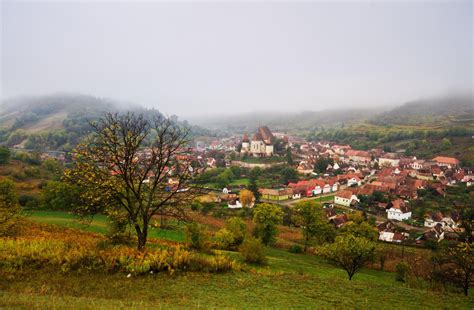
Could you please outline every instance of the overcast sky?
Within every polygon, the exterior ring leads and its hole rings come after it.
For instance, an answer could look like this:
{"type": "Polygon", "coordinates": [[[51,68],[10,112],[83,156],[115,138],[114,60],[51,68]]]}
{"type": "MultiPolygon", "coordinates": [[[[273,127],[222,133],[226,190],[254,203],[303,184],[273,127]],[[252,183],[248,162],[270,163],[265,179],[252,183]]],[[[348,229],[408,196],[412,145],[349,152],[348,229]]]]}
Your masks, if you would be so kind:
{"type": "Polygon", "coordinates": [[[198,115],[247,112],[255,109],[292,111],[392,104],[453,91],[471,90],[473,86],[473,1],[405,1],[273,3],[267,2],[201,3],[131,2],[21,2],[1,1],[1,97],[6,98],[22,95],[76,92],[134,102],[147,106],[153,106],[166,113],[188,117],[198,115]]]}

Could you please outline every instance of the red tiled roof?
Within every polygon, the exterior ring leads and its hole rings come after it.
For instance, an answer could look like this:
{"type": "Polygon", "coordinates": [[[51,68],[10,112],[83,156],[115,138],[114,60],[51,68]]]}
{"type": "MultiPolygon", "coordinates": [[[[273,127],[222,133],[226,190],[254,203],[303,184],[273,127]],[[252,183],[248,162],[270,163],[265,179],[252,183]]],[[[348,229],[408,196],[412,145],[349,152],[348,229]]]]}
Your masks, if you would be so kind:
{"type": "Polygon", "coordinates": [[[438,163],[448,164],[457,165],[459,164],[459,160],[455,158],[451,157],[439,156],[436,157],[432,160],[438,163]]]}
{"type": "Polygon", "coordinates": [[[335,196],[347,199],[350,199],[351,198],[353,194],[352,191],[348,190],[344,190],[339,192],[335,194],[335,196]]]}

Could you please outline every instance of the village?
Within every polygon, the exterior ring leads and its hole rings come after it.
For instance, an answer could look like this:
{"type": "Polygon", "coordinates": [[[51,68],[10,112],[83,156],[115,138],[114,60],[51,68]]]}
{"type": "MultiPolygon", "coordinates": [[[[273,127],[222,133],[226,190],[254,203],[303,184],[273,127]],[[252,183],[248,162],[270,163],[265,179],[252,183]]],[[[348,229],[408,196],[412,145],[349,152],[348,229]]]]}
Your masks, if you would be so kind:
{"type": "Polygon", "coordinates": [[[410,243],[419,245],[436,243],[442,240],[456,240],[461,219],[455,202],[450,206],[445,206],[444,211],[434,210],[420,214],[419,210],[415,210],[420,191],[444,198],[449,189],[460,186],[470,187],[474,179],[474,174],[471,169],[460,166],[460,161],[452,157],[439,156],[428,159],[404,156],[403,152],[386,152],[382,149],[355,150],[349,145],[338,145],[329,141],[307,142],[298,137],[289,137],[281,133],[272,133],[268,127],[262,125],[251,137],[246,133],[241,136],[212,141],[206,147],[194,148],[191,161],[196,161],[203,170],[222,169],[241,173],[227,182],[218,182],[219,186],[215,186],[213,202],[226,204],[228,208],[235,209],[254,206],[254,202],[246,205],[240,202],[240,190],[249,189],[249,184],[245,182],[245,173],[255,169],[259,171],[284,166],[293,168],[297,174],[292,180],[285,182],[278,173],[272,177],[273,182],[266,182],[268,186],[258,186],[258,193],[254,193],[260,202],[267,202],[287,206],[291,206],[300,201],[314,200],[322,203],[329,221],[337,228],[344,226],[349,220],[348,214],[355,211],[360,211],[370,219],[379,232],[379,240],[387,242],[402,243],[410,243]]]}

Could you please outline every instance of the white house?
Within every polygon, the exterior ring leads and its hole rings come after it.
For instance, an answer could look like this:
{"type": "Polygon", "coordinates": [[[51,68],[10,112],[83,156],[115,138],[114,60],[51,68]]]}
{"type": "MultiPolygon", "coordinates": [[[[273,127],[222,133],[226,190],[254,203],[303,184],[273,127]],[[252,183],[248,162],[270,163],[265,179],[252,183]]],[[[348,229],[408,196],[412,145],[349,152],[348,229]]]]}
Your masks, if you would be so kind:
{"type": "Polygon", "coordinates": [[[353,177],[347,180],[347,186],[349,187],[354,185],[359,186],[362,184],[361,179],[357,176],[353,176],[353,177]]]}
{"type": "Polygon", "coordinates": [[[408,210],[408,208],[405,203],[402,199],[397,199],[390,202],[387,206],[387,211],[386,209],[388,219],[392,219],[400,221],[410,219],[411,217],[412,212],[408,210]]]}
{"type": "Polygon", "coordinates": [[[436,212],[438,213],[434,213],[428,214],[426,215],[424,221],[424,226],[427,227],[434,227],[439,224],[440,224],[443,229],[448,227],[451,228],[457,228],[458,226],[456,222],[449,216],[445,216],[440,212],[436,212]]]}
{"type": "Polygon", "coordinates": [[[229,201],[228,204],[228,208],[233,209],[243,208],[242,207],[242,205],[239,200],[234,200],[236,201],[229,201]]]}
{"type": "Polygon", "coordinates": [[[337,204],[349,207],[352,201],[354,200],[359,201],[359,200],[356,195],[354,195],[351,191],[347,190],[346,190],[338,192],[335,196],[335,200],[333,201],[337,204]]]}

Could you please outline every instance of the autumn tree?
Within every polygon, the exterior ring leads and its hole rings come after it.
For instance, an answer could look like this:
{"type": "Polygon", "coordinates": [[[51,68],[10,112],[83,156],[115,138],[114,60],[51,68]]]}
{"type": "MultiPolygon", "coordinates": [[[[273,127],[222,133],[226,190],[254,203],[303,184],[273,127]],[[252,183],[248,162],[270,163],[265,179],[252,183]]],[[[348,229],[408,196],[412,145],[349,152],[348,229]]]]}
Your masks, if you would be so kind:
{"type": "Polygon", "coordinates": [[[333,264],[333,265],[346,271],[350,280],[365,264],[373,259],[375,254],[375,244],[366,238],[350,235],[337,236],[334,243],[326,245],[321,251],[322,256],[327,259],[329,263],[333,264]]]}
{"type": "Polygon", "coordinates": [[[310,239],[314,237],[318,237],[322,241],[332,241],[335,235],[335,231],[333,226],[329,224],[323,211],[323,209],[317,206],[311,202],[303,202],[297,204],[294,209],[294,213],[292,217],[293,222],[301,228],[304,240],[304,251],[306,252],[310,239]]]}
{"type": "Polygon", "coordinates": [[[4,146],[0,147],[0,164],[5,164],[9,162],[11,155],[10,150],[6,147],[2,147],[4,146]]]}
{"type": "Polygon", "coordinates": [[[277,225],[281,223],[283,216],[283,212],[279,206],[266,203],[260,204],[254,209],[253,218],[255,225],[254,235],[261,239],[262,243],[266,245],[273,243],[278,232],[277,225]]]}
{"type": "Polygon", "coordinates": [[[101,119],[91,124],[92,132],[88,139],[77,147],[73,168],[65,171],[64,180],[79,189],[82,203],[75,211],[81,216],[93,215],[101,212],[110,213],[114,211],[124,211],[128,222],[136,232],[138,249],[143,250],[147,241],[149,224],[153,217],[157,215],[187,219],[184,206],[189,204],[195,197],[196,189],[190,183],[194,171],[189,162],[177,158],[185,158],[189,152],[188,145],[189,129],[181,127],[172,121],[159,115],[147,116],[131,113],[123,114],[107,113],[101,119]],[[167,182],[173,176],[173,183],[167,182]]]}
{"type": "Polygon", "coordinates": [[[253,195],[252,191],[244,189],[245,190],[241,190],[239,194],[239,198],[240,202],[244,208],[248,208],[252,207],[253,203],[255,200],[254,193],[253,195]]]}
{"type": "Polygon", "coordinates": [[[18,197],[15,190],[15,185],[13,181],[6,179],[0,181],[0,235],[9,235],[18,223],[20,217],[21,211],[18,201],[18,197]]]}
{"type": "Polygon", "coordinates": [[[459,242],[456,246],[447,248],[436,256],[434,259],[438,267],[435,271],[435,275],[442,281],[446,281],[462,288],[465,295],[468,295],[469,288],[474,282],[474,244],[466,242],[459,242]]]}
{"type": "Polygon", "coordinates": [[[344,225],[340,230],[342,234],[349,234],[358,237],[363,237],[373,241],[377,240],[379,236],[378,230],[368,223],[363,216],[362,212],[357,211],[352,213],[348,215],[349,222],[344,225]]]}

